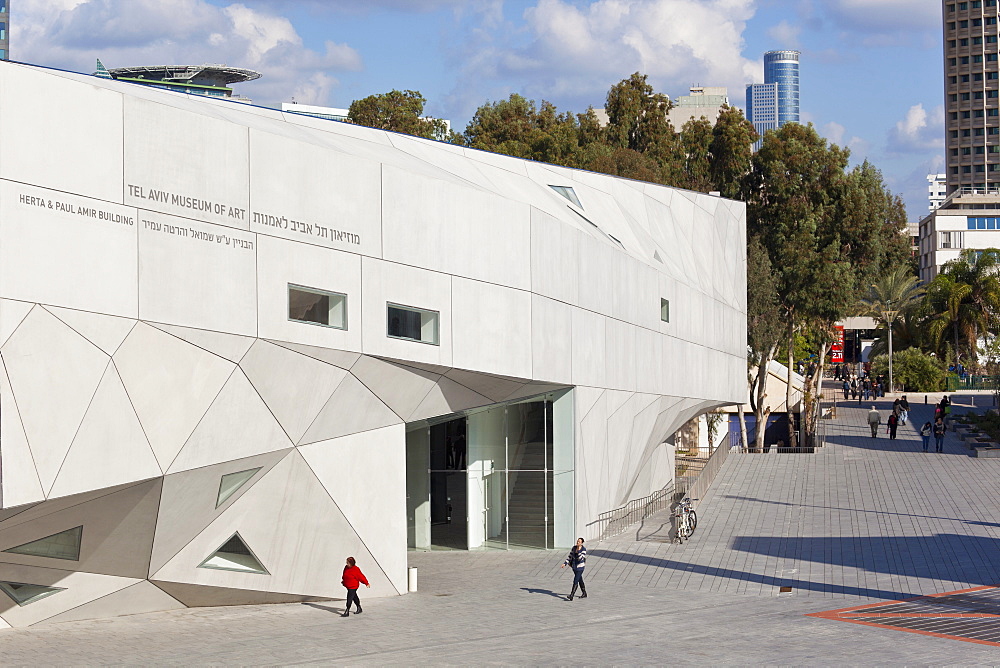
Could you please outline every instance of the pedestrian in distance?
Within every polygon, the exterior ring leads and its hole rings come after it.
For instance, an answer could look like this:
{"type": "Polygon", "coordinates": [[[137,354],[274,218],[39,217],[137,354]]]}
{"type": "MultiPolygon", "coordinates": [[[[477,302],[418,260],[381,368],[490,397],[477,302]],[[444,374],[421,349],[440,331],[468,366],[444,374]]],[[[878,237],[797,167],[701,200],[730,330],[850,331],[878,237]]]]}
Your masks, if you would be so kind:
{"type": "Polygon", "coordinates": [[[923,448],[923,452],[928,452],[929,442],[933,431],[933,427],[932,422],[928,421],[920,428],[920,433],[922,441],[923,448]]]}
{"type": "Polygon", "coordinates": [[[900,418],[900,424],[904,425],[908,422],[909,404],[905,394],[900,398],[900,407],[901,411],[900,418]]]}
{"type": "Polygon", "coordinates": [[[587,592],[583,577],[586,561],[587,552],[584,543],[584,539],[580,536],[561,567],[570,566],[574,573],[574,578],[571,592],[567,598],[568,601],[573,601],[578,585],[582,593],[580,597],[582,599],[587,598],[587,592]]]}
{"type": "Polygon", "coordinates": [[[850,383],[846,379],[843,383],[842,387],[844,395],[844,400],[846,401],[848,399],[850,391],[850,383]]]}
{"type": "Polygon", "coordinates": [[[943,418],[939,417],[935,420],[933,432],[935,438],[936,452],[943,452],[943,444],[945,433],[945,427],[943,418]]]}
{"type": "Polygon", "coordinates": [[[340,616],[347,617],[350,615],[350,609],[353,602],[356,606],[356,610],[355,614],[360,614],[363,612],[357,592],[357,590],[362,582],[366,587],[370,588],[370,584],[361,570],[356,564],[354,557],[347,557],[342,579],[342,584],[347,590],[347,600],[345,612],[340,616]]]}
{"type": "Polygon", "coordinates": [[[877,436],[878,429],[881,422],[880,413],[873,404],[868,416],[867,420],[871,430],[871,434],[873,438],[877,436]]]}
{"type": "Polygon", "coordinates": [[[857,380],[853,378],[850,383],[851,395],[851,399],[857,398],[857,380]]]}
{"type": "Polygon", "coordinates": [[[898,415],[894,412],[890,414],[887,420],[887,432],[889,435],[890,440],[895,440],[899,421],[898,415]]]}
{"type": "Polygon", "coordinates": [[[892,409],[892,413],[898,416],[900,413],[900,400],[898,397],[893,401],[892,409]]]}

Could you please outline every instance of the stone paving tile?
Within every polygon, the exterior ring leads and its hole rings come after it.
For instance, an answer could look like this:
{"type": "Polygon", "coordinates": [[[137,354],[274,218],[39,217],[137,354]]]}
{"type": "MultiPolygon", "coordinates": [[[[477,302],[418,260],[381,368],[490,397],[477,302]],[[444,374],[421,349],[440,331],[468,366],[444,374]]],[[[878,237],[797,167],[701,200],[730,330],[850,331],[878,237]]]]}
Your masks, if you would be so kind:
{"type": "MultiPolygon", "coordinates": [[[[410,553],[410,563],[420,568],[421,593],[365,602],[365,615],[339,618],[340,603],[195,609],[0,631],[0,665],[189,664],[492,665],[557,663],[620,664],[729,663],[753,664],[880,663],[996,663],[993,647],[806,617],[807,613],[1000,583],[1000,460],[975,459],[950,432],[944,454],[922,454],[914,423],[901,427],[897,441],[870,437],[864,422],[869,404],[841,406],[836,420],[827,422],[828,444],[813,455],[732,455],[699,506],[699,526],[692,540],[680,546],[666,542],[670,512],[656,514],[617,538],[588,546],[588,600],[565,602],[572,574],[561,568],[564,551],[410,553]],[[781,586],[793,587],[791,594],[778,594],[781,586]]],[[[918,427],[932,408],[914,403],[913,421],[918,427]]],[[[878,405],[885,415],[891,402],[880,400],[878,405]]]]}

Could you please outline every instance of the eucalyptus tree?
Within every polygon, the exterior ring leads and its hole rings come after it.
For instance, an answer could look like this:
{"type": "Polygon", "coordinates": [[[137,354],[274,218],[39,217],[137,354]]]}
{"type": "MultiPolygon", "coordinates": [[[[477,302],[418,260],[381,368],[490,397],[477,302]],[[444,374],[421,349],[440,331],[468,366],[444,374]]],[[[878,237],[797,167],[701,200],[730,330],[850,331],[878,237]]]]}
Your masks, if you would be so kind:
{"type": "Polygon", "coordinates": [[[372,95],[352,102],[348,112],[348,117],[351,122],[360,125],[407,134],[430,139],[445,139],[447,135],[447,125],[443,120],[424,117],[425,98],[417,91],[407,90],[393,90],[388,93],[372,95]]]}
{"type": "Polygon", "coordinates": [[[791,123],[766,134],[760,150],[751,158],[751,170],[744,180],[743,193],[747,203],[747,236],[758,237],[767,250],[774,270],[785,329],[784,338],[788,353],[788,374],[786,402],[789,412],[789,442],[794,441],[794,424],[791,416],[795,333],[805,327],[811,328],[821,341],[817,367],[804,388],[804,396],[807,437],[814,433],[826,348],[832,338],[832,323],[848,314],[872,280],[905,259],[905,241],[901,233],[905,226],[905,212],[899,199],[887,190],[878,171],[868,163],[846,173],[849,151],[827,143],[812,127],[791,123]]]}

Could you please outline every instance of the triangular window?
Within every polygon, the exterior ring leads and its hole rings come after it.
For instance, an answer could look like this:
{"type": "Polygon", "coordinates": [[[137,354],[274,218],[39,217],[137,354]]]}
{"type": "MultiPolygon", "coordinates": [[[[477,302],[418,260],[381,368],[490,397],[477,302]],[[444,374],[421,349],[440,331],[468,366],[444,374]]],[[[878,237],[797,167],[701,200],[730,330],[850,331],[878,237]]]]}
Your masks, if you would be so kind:
{"type": "Polygon", "coordinates": [[[217,508],[223,504],[256,474],[262,467],[252,469],[223,475],[220,482],[220,486],[217,499],[217,508]]]}
{"type": "Polygon", "coordinates": [[[79,561],[82,538],[83,526],[78,526],[34,541],[4,550],[4,552],[10,553],[60,559],[79,561]]]}
{"type": "Polygon", "coordinates": [[[202,568],[235,571],[249,573],[270,574],[252,552],[237,532],[214,553],[198,566],[202,568]]]}
{"type": "Polygon", "coordinates": [[[19,606],[24,606],[66,589],[32,584],[9,582],[0,582],[0,589],[12,599],[19,606]]]}
{"type": "Polygon", "coordinates": [[[569,186],[562,186],[550,185],[549,187],[569,201],[578,207],[583,208],[581,203],[573,188],[569,186]]]}

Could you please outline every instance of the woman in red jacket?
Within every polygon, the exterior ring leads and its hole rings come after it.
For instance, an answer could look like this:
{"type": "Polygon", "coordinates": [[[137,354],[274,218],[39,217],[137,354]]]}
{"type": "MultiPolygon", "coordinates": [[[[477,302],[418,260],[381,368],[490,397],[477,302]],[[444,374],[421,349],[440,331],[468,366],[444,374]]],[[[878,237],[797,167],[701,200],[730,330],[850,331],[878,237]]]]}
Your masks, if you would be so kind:
{"type": "Polygon", "coordinates": [[[356,566],[356,560],[352,557],[347,557],[346,564],[343,574],[342,583],[348,591],[347,596],[346,610],[341,617],[348,617],[350,613],[350,609],[352,601],[356,604],[356,614],[363,613],[357,591],[361,583],[365,584],[370,589],[370,585],[360,568],[356,566]]]}

